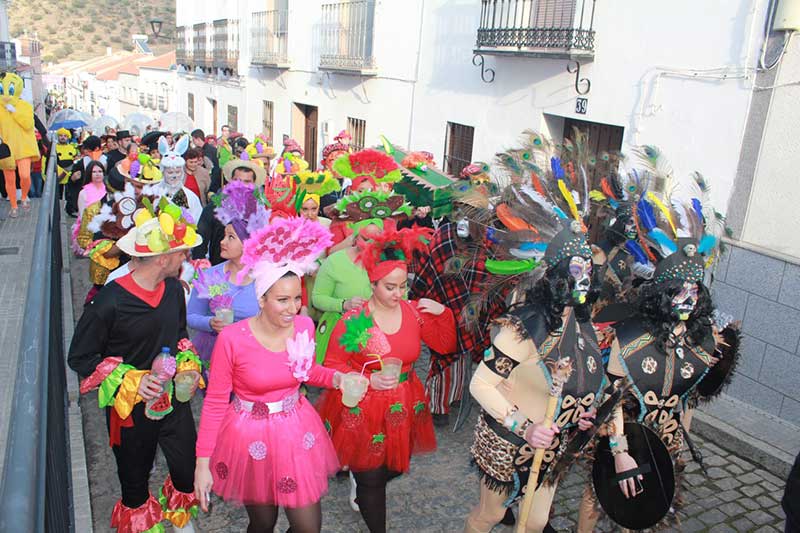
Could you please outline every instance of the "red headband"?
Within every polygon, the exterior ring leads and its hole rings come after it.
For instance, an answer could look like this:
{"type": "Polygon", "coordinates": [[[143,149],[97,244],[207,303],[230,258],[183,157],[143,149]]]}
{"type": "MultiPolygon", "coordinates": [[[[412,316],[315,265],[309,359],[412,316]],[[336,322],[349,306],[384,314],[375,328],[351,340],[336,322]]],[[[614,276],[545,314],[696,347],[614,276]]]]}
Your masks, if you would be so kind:
{"type": "Polygon", "coordinates": [[[368,277],[371,282],[376,282],[390,274],[394,269],[399,268],[407,272],[408,267],[405,261],[399,260],[387,260],[376,264],[367,269],[368,277]]]}

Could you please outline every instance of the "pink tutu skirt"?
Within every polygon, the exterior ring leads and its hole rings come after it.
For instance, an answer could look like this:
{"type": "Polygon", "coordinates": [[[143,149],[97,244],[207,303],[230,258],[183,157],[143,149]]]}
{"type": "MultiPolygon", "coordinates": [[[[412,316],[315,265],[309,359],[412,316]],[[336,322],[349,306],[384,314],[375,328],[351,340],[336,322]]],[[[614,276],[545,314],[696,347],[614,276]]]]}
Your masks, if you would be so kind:
{"type": "Polygon", "coordinates": [[[210,461],[213,478],[213,491],[227,501],[247,505],[261,505],[266,504],[292,508],[306,506],[319,501],[328,490],[328,479],[340,469],[336,453],[328,434],[316,411],[301,395],[296,401],[293,396],[284,401],[285,407],[282,412],[270,414],[263,403],[256,402],[250,410],[242,409],[242,402],[237,398],[230,404],[220,428],[217,442],[210,461]]]}

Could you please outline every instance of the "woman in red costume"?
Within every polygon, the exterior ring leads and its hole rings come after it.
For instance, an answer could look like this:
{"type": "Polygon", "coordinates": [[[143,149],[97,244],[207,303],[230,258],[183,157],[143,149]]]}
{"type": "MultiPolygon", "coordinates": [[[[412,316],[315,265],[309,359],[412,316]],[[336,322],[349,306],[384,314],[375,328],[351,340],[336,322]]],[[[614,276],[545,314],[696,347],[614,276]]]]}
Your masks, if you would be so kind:
{"type": "Polygon", "coordinates": [[[372,297],[362,306],[347,313],[334,329],[324,365],[344,373],[361,372],[366,364],[365,376],[369,375],[369,388],[364,398],[353,409],[343,405],[341,391],[325,392],[319,404],[320,414],[330,432],[341,463],[349,466],[357,482],[356,496],[360,512],[371,533],[386,532],[386,485],[388,481],[408,471],[411,455],[435,450],[436,442],[428,400],[423,385],[412,368],[420,353],[420,339],[437,352],[446,353],[455,349],[455,321],[451,310],[432,300],[407,301],[402,299],[407,291],[407,264],[415,251],[424,251],[431,231],[426,228],[396,230],[388,227],[362,250],[360,259],[366,270],[373,289],[372,297]],[[400,359],[402,363],[399,378],[386,375],[381,370],[382,361],[390,357],[400,359]]]}

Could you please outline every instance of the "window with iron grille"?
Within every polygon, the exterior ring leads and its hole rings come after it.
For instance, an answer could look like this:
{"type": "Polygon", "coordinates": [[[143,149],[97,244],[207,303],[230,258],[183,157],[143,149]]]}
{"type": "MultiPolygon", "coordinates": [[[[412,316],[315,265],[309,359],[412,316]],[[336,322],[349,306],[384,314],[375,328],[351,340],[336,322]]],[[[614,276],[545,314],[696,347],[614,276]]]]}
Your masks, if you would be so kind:
{"type": "Polygon", "coordinates": [[[375,0],[340,0],[334,3],[326,3],[322,5],[322,22],[320,32],[320,68],[361,72],[365,74],[374,74],[375,66],[375,59],[373,55],[373,39],[375,16],[375,0]]]}
{"type": "Polygon", "coordinates": [[[194,101],[194,96],[192,93],[188,93],[187,100],[187,113],[189,117],[191,120],[195,120],[194,101]]]}
{"type": "Polygon", "coordinates": [[[451,175],[458,176],[464,167],[471,163],[474,133],[474,127],[448,122],[446,132],[444,159],[444,170],[451,175]]]}
{"type": "Polygon", "coordinates": [[[352,136],[351,145],[354,151],[358,151],[364,149],[365,142],[366,120],[348,117],[347,122],[347,131],[352,136]]]}
{"type": "Polygon", "coordinates": [[[238,131],[238,109],[236,106],[228,105],[227,110],[227,123],[230,127],[231,131],[234,132],[238,131]]]}
{"type": "Polygon", "coordinates": [[[271,101],[263,101],[262,129],[264,134],[266,135],[270,142],[273,142],[274,125],[274,103],[271,101]]]}

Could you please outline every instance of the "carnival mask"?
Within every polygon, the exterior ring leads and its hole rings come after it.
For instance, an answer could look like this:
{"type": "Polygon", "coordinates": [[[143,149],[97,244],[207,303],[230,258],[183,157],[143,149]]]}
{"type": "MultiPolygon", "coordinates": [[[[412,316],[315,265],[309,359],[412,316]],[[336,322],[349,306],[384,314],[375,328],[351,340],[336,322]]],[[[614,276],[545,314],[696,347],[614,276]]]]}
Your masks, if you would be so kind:
{"type": "Polygon", "coordinates": [[[172,166],[163,168],[163,177],[168,189],[174,192],[181,188],[184,184],[185,175],[183,167],[170,167],[172,166]]]}
{"type": "Polygon", "coordinates": [[[463,218],[457,222],[456,229],[456,233],[459,238],[465,239],[470,236],[470,232],[469,221],[465,218],[463,218]]]}
{"type": "Polygon", "coordinates": [[[570,259],[569,266],[569,274],[575,281],[572,293],[573,301],[578,304],[585,304],[586,298],[591,286],[591,282],[592,264],[591,259],[587,259],[579,256],[575,256],[570,259]]]}
{"type": "Polygon", "coordinates": [[[697,283],[683,282],[681,290],[672,300],[672,314],[682,321],[686,321],[694,310],[697,304],[698,298],[698,287],[697,283]]]}

